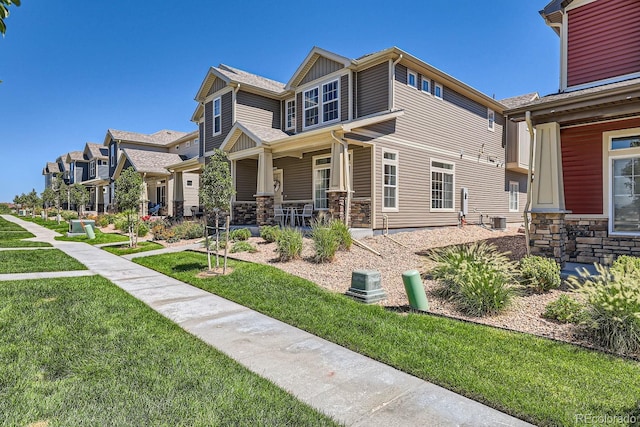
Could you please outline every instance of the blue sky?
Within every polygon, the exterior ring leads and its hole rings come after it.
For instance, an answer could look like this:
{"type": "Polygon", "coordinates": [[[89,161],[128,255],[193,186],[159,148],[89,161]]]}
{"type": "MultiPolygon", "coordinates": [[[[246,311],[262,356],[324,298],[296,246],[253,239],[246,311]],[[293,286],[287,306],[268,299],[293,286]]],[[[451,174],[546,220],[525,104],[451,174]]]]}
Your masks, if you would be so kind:
{"type": "Polygon", "coordinates": [[[43,189],[42,167],[65,152],[83,149],[86,142],[103,142],[107,128],[149,133],[162,129],[196,130],[189,120],[197,104],[193,99],[209,67],[223,63],[286,83],[313,45],[353,58],[395,45],[496,99],[537,91],[545,95],[558,90],[558,38],[537,13],[545,6],[546,0],[509,1],[443,0],[425,2],[405,1],[336,1],[300,2],[288,1],[265,2],[238,0],[229,2],[197,0],[182,2],[131,0],[60,2],[39,0],[23,0],[21,7],[11,7],[6,38],[0,40],[0,146],[0,201],[11,201],[15,195],[35,189],[40,193],[43,189]]]}

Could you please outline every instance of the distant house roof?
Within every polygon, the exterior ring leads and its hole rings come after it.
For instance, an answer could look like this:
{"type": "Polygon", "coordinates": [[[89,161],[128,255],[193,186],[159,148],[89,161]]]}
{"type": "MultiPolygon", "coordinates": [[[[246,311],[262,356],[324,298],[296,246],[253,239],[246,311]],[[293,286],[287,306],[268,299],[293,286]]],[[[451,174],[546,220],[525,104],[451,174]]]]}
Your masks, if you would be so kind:
{"type": "Polygon", "coordinates": [[[536,92],[524,94],[521,95],[503,99],[498,101],[502,104],[508,109],[516,108],[521,105],[527,104],[539,98],[539,94],[536,92]]]}
{"type": "Polygon", "coordinates": [[[278,93],[283,92],[285,84],[274,80],[270,79],[232,67],[222,64],[214,68],[232,81],[246,84],[273,92],[278,93]]]}
{"type": "MultiPolygon", "coordinates": [[[[117,130],[115,129],[109,129],[108,132],[112,137],[114,139],[132,142],[136,142],[153,145],[165,146],[186,135],[188,133],[177,131],[164,129],[152,134],[145,134],[133,132],[117,130]]],[[[105,145],[109,142],[106,140],[105,145]]]]}
{"type": "Polygon", "coordinates": [[[83,151],[72,151],[67,154],[66,158],[66,162],[69,163],[76,161],[86,161],[83,151]]]}
{"type": "Polygon", "coordinates": [[[183,161],[182,157],[174,153],[154,152],[128,148],[122,149],[123,153],[138,173],[148,173],[169,175],[169,172],[166,168],[166,166],[173,165],[183,161]]]}
{"type": "Polygon", "coordinates": [[[91,156],[91,158],[107,158],[108,156],[108,149],[102,145],[97,143],[88,143],[90,142],[86,143],[85,151],[88,151],[91,156]]]}
{"type": "Polygon", "coordinates": [[[45,167],[43,170],[43,175],[45,174],[60,173],[60,169],[57,162],[47,162],[45,167]]]}

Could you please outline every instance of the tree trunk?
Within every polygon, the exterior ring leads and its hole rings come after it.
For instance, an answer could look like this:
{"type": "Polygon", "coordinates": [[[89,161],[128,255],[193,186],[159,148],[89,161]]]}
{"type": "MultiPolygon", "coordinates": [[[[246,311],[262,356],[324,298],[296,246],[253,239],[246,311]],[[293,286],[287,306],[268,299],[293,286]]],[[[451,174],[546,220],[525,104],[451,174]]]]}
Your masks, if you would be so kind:
{"type": "Polygon", "coordinates": [[[212,270],[211,259],[210,246],[208,228],[207,223],[208,225],[207,217],[205,214],[205,243],[207,251],[208,270],[210,271],[212,270]]]}
{"type": "MultiPolygon", "coordinates": [[[[223,274],[226,274],[227,264],[228,245],[228,241],[226,241],[225,244],[224,257],[224,261],[223,274]]],[[[227,240],[229,235],[230,221],[230,216],[226,216],[226,225],[225,229],[227,238],[227,240]]]]}
{"type": "Polygon", "coordinates": [[[216,212],[215,220],[215,224],[216,230],[215,228],[216,236],[216,268],[219,268],[219,254],[218,256],[219,248],[219,214],[220,213],[216,212]]]}

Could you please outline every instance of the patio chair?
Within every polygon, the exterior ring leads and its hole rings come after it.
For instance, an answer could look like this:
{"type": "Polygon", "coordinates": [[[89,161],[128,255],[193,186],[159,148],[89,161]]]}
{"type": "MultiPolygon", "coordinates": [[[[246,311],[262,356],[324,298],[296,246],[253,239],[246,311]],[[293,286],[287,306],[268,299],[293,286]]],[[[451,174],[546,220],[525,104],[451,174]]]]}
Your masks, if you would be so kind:
{"type": "Polygon", "coordinates": [[[149,209],[149,215],[152,216],[157,216],[162,206],[160,205],[162,204],[156,204],[156,205],[149,209]]]}
{"type": "Polygon", "coordinates": [[[300,226],[304,226],[306,225],[305,220],[308,219],[310,223],[313,216],[313,205],[311,204],[304,204],[302,212],[296,214],[296,223],[300,224],[300,226]]]}
{"type": "Polygon", "coordinates": [[[282,227],[283,227],[286,221],[287,216],[284,211],[281,205],[274,205],[274,218],[277,223],[282,227]]]}

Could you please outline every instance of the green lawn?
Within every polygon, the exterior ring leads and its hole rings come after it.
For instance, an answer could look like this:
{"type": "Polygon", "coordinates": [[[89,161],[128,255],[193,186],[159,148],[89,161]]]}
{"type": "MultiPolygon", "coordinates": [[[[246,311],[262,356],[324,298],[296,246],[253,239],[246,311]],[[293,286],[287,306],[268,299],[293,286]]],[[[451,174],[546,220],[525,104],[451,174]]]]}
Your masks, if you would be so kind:
{"type": "Polygon", "coordinates": [[[25,231],[25,229],[19,225],[15,223],[9,221],[1,217],[0,218],[0,231],[25,231]]]}
{"type": "Polygon", "coordinates": [[[139,263],[256,310],[397,368],[539,425],[578,425],[577,414],[620,415],[640,415],[640,363],[533,336],[430,315],[418,314],[401,315],[378,306],[365,306],[344,296],[324,291],[312,283],[268,266],[236,262],[229,263],[235,272],[227,276],[202,279],[195,275],[206,268],[206,255],[190,252],[183,252],[135,259],[139,263]]]}
{"type": "Polygon", "coordinates": [[[259,377],[185,331],[101,277],[91,277],[2,282],[0,289],[0,425],[25,426],[39,422],[51,426],[259,426],[308,426],[335,425],[331,421],[266,380],[259,377]]]}
{"type": "Polygon", "coordinates": [[[0,231],[0,241],[13,240],[17,240],[35,237],[35,235],[25,230],[21,230],[23,231],[0,231]]]}
{"type": "Polygon", "coordinates": [[[11,273],[46,272],[57,271],[88,270],[85,266],[63,252],[57,249],[50,249],[48,250],[22,250],[0,251],[0,274],[11,273]]]}
{"type": "Polygon", "coordinates": [[[155,242],[147,241],[149,242],[139,242],[136,248],[131,248],[126,245],[120,246],[111,246],[103,247],[102,249],[111,253],[118,255],[125,255],[135,253],[150,251],[164,248],[164,246],[155,242]]]}
{"type": "Polygon", "coordinates": [[[37,242],[21,240],[0,240],[0,248],[11,248],[34,247],[51,247],[52,245],[48,243],[44,242],[37,242]]]}
{"type": "Polygon", "coordinates": [[[35,236],[17,224],[8,221],[1,217],[0,218],[0,248],[36,247],[50,247],[50,243],[40,242],[35,242],[20,240],[23,239],[30,238],[35,236]]]}
{"type": "Polygon", "coordinates": [[[39,217],[32,218],[30,217],[21,217],[22,219],[33,222],[37,224],[55,231],[63,235],[55,238],[56,240],[65,241],[85,242],[93,245],[107,243],[124,242],[129,240],[127,236],[115,233],[103,233],[98,229],[94,229],[95,235],[95,239],[91,240],[85,235],[71,237],[67,237],[66,234],[69,230],[69,226],[67,222],[63,221],[59,224],[54,220],[44,220],[39,217]]]}

